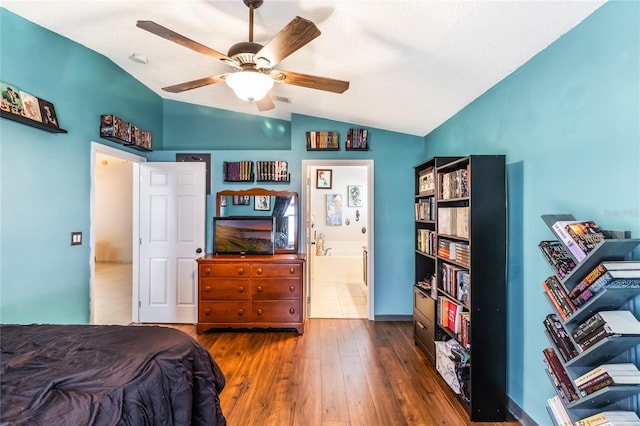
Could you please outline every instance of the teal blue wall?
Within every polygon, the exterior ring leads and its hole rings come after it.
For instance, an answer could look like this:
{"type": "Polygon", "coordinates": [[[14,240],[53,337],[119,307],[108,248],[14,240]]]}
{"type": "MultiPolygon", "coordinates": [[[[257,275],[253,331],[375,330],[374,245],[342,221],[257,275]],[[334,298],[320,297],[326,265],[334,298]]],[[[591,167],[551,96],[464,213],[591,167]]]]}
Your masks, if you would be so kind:
{"type": "MultiPolygon", "coordinates": [[[[429,155],[472,153],[503,153],[507,154],[509,210],[508,349],[508,392],[511,398],[540,424],[551,424],[545,409],[546,401],[554,392],[544,372],[542,349],[550,345],[543,332],[542,320],[552,310],[544,298],[541,282],[552,273],[536,247],[540,241],[552,237],[539,215],[549,213],[571,213],[580,218],[594,219],[602,228],[630,230],[634,238],[640,238],[640,2],[608,2],[579,25],[487,92],[425,138],[429,155]]],[[[640,250],[635,250],[634,259],[640,259],[640,250]]]]}
{"type": "MultiPolygon", "coordinates": [[[[305,132],[315,130],[335,130],[341,134],[343,148],[346,132],[353,124],[296,114],[292,115],[290,123],[273,121],[257,116],[237,114],[236,121],[242,121],[245,127],[257,129],[282,125],[291,136],[287,149],[264,151],[257,147],[248,146],[243,150],[218,148],[215,141],[217,133],[198,132],[206,127],[208,122],[228,116],[229,112],[210,108],[191,117],[190,126],[197,130],[194,134],[211,135],[209,145],[192,144],[190,138],[185,138],[181,144],[185,149],[154,151],[146,157],[151,161],[174,161],[177,152],[211,153],[212,193],[226,189],[245,189],[251,187],[262,187],[270,189],[286,189],[302,193],[301,166],[302,159],[374,159],[374,211],[375,253],[374,276],[376,288],[375,295],[375,315],[410,315],[412,311],[413,256],[405,256],[414,250],[412,211],[405,208],[413,204],[414,191],[413,165],[423,161],[425,154],[423,138],[369,127],[371,147],[369,151],[349,151],[307,152],[305,132]],[[257,183],[225,183],[222,179],[222,161],[255,161],[284,160],[288,162],[291,175],[290,185],[257,183]]],[[[211,218],[215,215],[215,197],[211,194],[207,198],[207,252],[212,250],[211,218]]],[[[170,120],[165,113],[165,146],[169,141],[169,135],[181,135],[182,123],[170,120]]],[[[172,102],[170,111],[186,109],[188,105],[172,102]]],[[[268,143],[269,138],[258,134],[256,138],[257,144],[268,143]]],[[[230,128],[221,128],[221,134],[228,134],[230,128]]],[[[237,142],[251,145],[256,141],[237,142]]]]}
{"type": "MultiPolygon", "coordinates": [[[[0,80],[54,103],[60,126],[68,130],[69,134],[53,134],[4,119],[0,119],[0,193],[1,197],[0,276],[0,322],[18,322],[87,323],[89,319],[90,142],[98,139],[100,114],[113,113],[152,132],[154,146],[162,147],[162,99],[103,56],[44,29],[0,8],[0,80]],[[71,231],[83,231],[84,243],[80,246],[70,246],[71,231]]],[[[106,145],[119,146],[105,140],[106,145]]]]}

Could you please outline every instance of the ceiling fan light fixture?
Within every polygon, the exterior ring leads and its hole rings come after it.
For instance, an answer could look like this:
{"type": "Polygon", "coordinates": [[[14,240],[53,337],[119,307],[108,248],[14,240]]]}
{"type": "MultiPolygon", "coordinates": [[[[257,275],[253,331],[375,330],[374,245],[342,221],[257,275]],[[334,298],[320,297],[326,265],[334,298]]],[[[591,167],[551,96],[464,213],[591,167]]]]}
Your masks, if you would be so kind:
{"type": "Polygon", "coordinates": [[[229,87],[231,87],[239,98],[246,101],[251,102],[257,101],[265,97],[265,96],[273,86],[274,82],[270,76],[253,70],[245,70],[229,74],[226,78],[226,81],[229,87]]]}

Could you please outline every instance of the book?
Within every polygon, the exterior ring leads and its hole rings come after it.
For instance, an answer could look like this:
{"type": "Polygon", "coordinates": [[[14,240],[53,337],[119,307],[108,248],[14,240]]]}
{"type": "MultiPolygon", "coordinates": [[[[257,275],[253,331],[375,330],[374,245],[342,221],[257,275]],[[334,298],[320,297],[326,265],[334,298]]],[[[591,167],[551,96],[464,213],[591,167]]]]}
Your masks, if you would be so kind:
{"type": "Polygon", "coordinates": [[[635,422],[636,425],[640,423],[640,419],[634,411],[621,411],[603,411],[584,418],[576,422],[576,426],[600,426],[614,422],[635,422]]]}
{"type": "Polygon", "coordinates": [[[42,99],[38,99],[39,103],[40,111],[41,111],[42,123],[48,126],[57,128],[59,127],[58,123],[58,119],[55,110],[54,105],[50,102],[46,100],[42,99]]]}
{"type": "Polygon", "coordinates": [[[581,222],[577,222],[566,224],[565,229],[571,237],[586,255],[590,252],[604,239],[604,235],[596,223],[592,221],[583,221],[581,222]]]}
{"type": "Polygon", "coordinates": [[[34,96],[24,91],[20,91],[23,107],[23,113],[24,117],[28,118],[35,121],[42,122],[42,118],[38,100],[39,99],[34,96]]]}
{"type": "Polygon", "coordinates": [[[576,267],[576,264],[572,257],[568,254],[567,249],[558,241],[542,241],[538,244],[540,249],[550,265],[559,277],[564,278],[576,267]]]}
{"type": "Polygon", "coordinates": [[[586,254],[581,248],[573,239],[569,234],[566,229],[566,225],[574,223],[580,223],[584,221],[557,221],[552,225],[552,229],[573,255],[578,263],[586,257],[586,254]]]}
{"type": "Polygon", "coordinates": [[[563,319],[567,319],[571,314],[577,310],[575,305],[569,298],[565,288],[558,280],[555,276],[551,276],[546,279],[543,285],[550,296],[551,297],[556,300],[558,305],[563,314],[563,319]]]}
{"type": "Polygon", "coordinates": [[[573,426],[573,423],[560,398],[560,396],[556,395],[553,397],[548,399],[547,402],[555,421],[554,424],[561,426],[573,426]]]}
{"type": "Polygon", "coordinates": [[[600,375],[611,372],[628,371],[639,371],[635,364],[631,363],[611,363],[609,364],[602,364],[596,367],[584,374],[578,377],[574,381],[575,385],[579,386],[600,375]]]}
{"type": "Polygon", "coordinates": [[[607,374],[603,378],[588,386],[583,387],[580,391],[581,396],[586,396],[596,392],[600,390],[610,386],[621,385],[636,385],[640,384],[640,375],[637,374],[633,375],[619,375],[614,377],[607,374]]]}
{"type": "Polygon", "coordinates": [[[572,331],[572,335],[575,341],[579,343],[590,337],[593,332],[606,324],[613,333],[626,334],[640,334],[640,323],[630,311],[626,310],[620,310],[618,311],[600,311],[590,317],[579,325],[572,331]]]}
{"type": "Polygon", "coordinates": [[[556,353],[552,348],[546,348],[542,351],[545,357],[545,364],[549,367],[549,372],[553,378],[556,387],[565,401],[569,403],[579,399],[578,393],[556,353]]]}
{"type": "Polygon", "coordinates": [[[597,265],[594,269],[590,271],[588,275],[583,278],[569,293],[569,298],[574,298],[584,291],[592,284],[603,274],[611,270],[619,270],[640,269],[640,261],[603,261],[597,265]]]}
{"type": "Polygon", "coordinates": [[[569,335],[556,314],[550,314],[545,317],[543,323],[556,347],[566,362],[578,355],[578,351],[574,344],[570,339],[569,335]]]}
{"type": "Polygon", "coordinates": [[[640,270],[611,270],[602,275],[591,285],[585,290],[577,296],[571,299],[577,308],[582,305],[587,301],[604,288],[615,282],[619,281],[616,285],[631,287],[640,287],[640,270]]]}
{"type": "Polygon", "coordinates": [[[3,111],[13,113],[11,114],[23,116],[23,105],[19,90],[16,88],[5,83],[0,83],[0,92],[1,100],[0,107],[3,111]]]}

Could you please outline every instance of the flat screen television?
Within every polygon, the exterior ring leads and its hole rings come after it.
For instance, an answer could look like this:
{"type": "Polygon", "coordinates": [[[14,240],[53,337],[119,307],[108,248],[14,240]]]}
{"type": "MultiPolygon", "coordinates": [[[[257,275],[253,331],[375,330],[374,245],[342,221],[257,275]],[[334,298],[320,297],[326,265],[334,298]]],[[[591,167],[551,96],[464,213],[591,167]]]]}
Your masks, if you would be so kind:
{"type": "Polygon", "coordinates": [[[270,216],[232,216],[230,217],[214,217],[214,240],[213,249],[214,253],[223,254],[274,254],[274,217],[270,216]]]}

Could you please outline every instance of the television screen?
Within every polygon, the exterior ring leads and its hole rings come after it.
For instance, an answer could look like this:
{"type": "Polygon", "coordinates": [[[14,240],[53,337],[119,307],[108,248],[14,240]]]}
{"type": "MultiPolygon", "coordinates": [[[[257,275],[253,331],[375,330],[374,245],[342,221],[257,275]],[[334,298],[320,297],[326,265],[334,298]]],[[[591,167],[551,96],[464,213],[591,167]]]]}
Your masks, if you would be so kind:
{"type": "Polygon", "coordinates": [[[213,248],[215,253],[266,254],[274,254],[274,218],[271,216],[237,216],[235,217],[214,217],[214,243],[213,248]]]}

